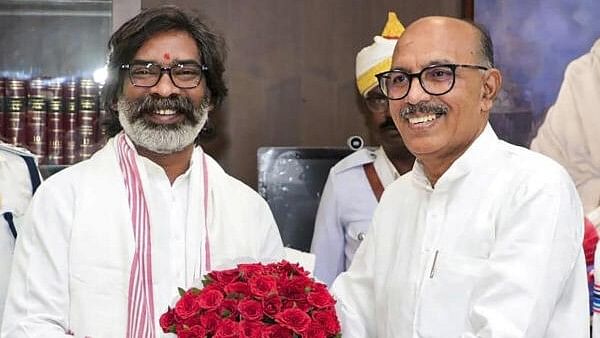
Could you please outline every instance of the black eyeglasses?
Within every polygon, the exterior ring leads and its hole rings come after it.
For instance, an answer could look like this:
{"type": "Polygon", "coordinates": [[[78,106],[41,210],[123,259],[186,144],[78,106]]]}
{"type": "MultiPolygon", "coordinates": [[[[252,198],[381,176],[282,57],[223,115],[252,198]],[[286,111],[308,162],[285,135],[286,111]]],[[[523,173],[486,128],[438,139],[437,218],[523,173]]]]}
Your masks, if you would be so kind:
{"type": "Polygon", "coordinates": [[[420,84],[424,91],[431,95],[442,95],[451,91],[455,83],[455,78],[456,68],[460,67],[481,70],[488,70],[489,68],[478,65],[456,64],[430,65],[417,73],[410,73],[400,70],[392,70],[376,74],[380,88],[385,96],[391,100],[400,100],[407,96],[410,90],[413,78],[418,78],[420,84]]]}
{"type": "Polygon", "coordinates": [[[171,66],[165,67],[158,64],[150,63],[135,63],[133,64],[124,64],[119,68],[128,70],[128,73],[131,84],[137,87],[153,87],[159,82],[164,72],[168,74],[173,84],[177,87],[183,89],[189,89],[197,87],[200,84],[203,77],[203,72],[208,69],[206,65],[201,65],[197,63],[190,63],[176,64],[171,66]]]}

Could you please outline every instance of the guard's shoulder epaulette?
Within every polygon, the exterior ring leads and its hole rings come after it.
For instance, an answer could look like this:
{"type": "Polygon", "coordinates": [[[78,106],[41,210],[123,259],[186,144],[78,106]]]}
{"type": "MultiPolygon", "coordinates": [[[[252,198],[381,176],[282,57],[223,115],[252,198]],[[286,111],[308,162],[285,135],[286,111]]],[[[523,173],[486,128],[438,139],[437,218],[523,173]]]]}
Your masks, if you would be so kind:
{"type": "Polygon", "coordinates": [[[372,149],[368,148],[362,148],[349,155],[340,161],[333,167],[333,171],[337,174],[352,168],[363,166],[365,164],[370,163],[375,161],[376,155],[372,149]]]}

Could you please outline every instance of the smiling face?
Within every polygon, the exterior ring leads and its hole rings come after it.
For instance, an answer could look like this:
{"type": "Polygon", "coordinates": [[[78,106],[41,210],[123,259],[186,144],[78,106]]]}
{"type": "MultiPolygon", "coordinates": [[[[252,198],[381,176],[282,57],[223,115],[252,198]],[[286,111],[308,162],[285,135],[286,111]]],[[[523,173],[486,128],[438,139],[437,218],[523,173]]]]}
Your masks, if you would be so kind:
{"type": "MultiPolygon", "coordinates": [[[[453,89],[446,94],[435,96],[424,91],[417,79],[413,79],[409,94],[401,100],[390,100],[390,113],[408,149],[424,164],[428,177],[434,181],[465,151],[485,128],[492,103],[501,82],[500,73],[494,69],[486,71],[469,68],[457,67],[453,89]]],[[[457,19],[437,17],[429,17],[413,23],[399,39],[394,52],[392,67],[409,73],[417,73],[426,67],[439,64],[463,64],[487,66],[481,52],[480,35],[478,30],[470,24],[457,19]]]]}
{"type": "MultiPolygon", "coordinates": [[[[209,105],[206,99],[206,88],[204,78],[198,86],[188,89],[182,89],[175,86],[170,77],[168,72],[164,72],[157,84],[151,87],[135,87],[127,75],[123,82],[123,93],[117,104],[119,113],[119,120],[125,132],[137,146],[159,153],[171,153],[179,151],[192,144],[206,121],[209,105]]],[[[182,31],[167,31],[156,34],[145,42],[136,53],[131,63],[152,63],[167,67],[179,64],[195,63],[202,64],[201,58],[196,42],[189,33],[182,31]]]]}

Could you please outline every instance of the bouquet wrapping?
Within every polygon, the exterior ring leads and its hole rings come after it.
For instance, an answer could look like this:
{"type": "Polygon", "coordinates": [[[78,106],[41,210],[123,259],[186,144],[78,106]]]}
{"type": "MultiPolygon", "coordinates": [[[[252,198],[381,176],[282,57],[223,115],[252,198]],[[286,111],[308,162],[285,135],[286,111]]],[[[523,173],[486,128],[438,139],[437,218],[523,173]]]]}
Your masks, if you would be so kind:
{"type": "Polygon", "coordinates": [[[165,333],[174,333],[179,338],[214,338],[237,337],[260,338],[341,338],[340,325],[335,312],[335,301],[328,291],[326,285],[315,281],[300,265],[283,261],[265,265],[260,263],[250,264],[240,264],[234,269],[209,272],[202,280],[203,288],[179,289],[180,297],[173,308],[169,308],[160,318],[160,325],[165,333]]]}

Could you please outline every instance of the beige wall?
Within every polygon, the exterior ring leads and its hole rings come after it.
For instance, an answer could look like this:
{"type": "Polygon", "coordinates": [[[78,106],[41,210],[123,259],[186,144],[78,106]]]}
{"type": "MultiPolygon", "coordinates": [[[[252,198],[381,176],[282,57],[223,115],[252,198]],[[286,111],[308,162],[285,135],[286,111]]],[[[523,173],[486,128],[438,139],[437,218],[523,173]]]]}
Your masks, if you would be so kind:
{"type": "MultiPolygon", "coordinates": [[[[462,0],[418,0],[412,1],[366,0],[181,0],[169,2],[187,8],[199,10],[218,32],[224,35],[229,49],[226,74],[230,94],[221,111],[211,114],[219,133],[217,139],[206,145],[207,151],[218,159],[228,172],[255,188],[257,179],[256,151],[259,146],[344,146],[348,137],[357,134],[369,139],[357,104],[354,77],[354,62],[356,53],[363,47],[371,43],[373,35],[381,32],[389,9],[396,11],[401,21],[406,24],[421,16],[430,15],[446,15],[460,17],[463,13],[462,0]]],[[[156,0],[141,0],[143,9],[166,2],[156,0]]]]}

